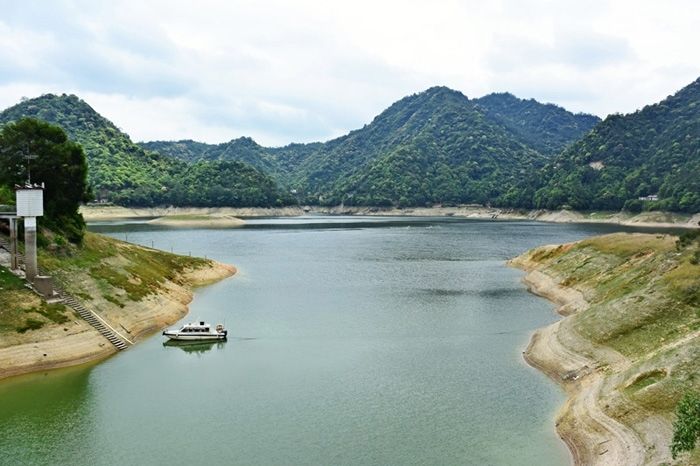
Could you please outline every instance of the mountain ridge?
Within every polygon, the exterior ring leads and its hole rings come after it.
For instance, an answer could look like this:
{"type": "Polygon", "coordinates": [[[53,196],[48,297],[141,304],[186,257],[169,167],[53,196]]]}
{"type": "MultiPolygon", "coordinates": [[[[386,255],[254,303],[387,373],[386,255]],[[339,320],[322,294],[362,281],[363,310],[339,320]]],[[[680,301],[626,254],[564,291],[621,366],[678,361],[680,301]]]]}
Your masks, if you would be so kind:
{"type": "Polygon", "coordinates": [[[434,86],[422,92],[407,96],[393,103],[362,127],[322,143],[293,144],[279,148],[266,148],[246,138],[246,150],[235,150],[243,145],[243,137],[225,143],[210,145],[188,141],[161,141],[141,143],[142,147],[178,158],[201,159],[231,158],[245,161],[273,175],[278,182],[303,194],[304,202],[326,204],[346,202],[352,204],[422,204],[430,202],[495,202],[502,190],[499,185],[513,185],[515,173],[520,170],[540,168],[552,151],[540,153],[524,130],[514,131],[512,121],[515,116],[508,117],[514,106],[528,104],[529,110],[520,112],[529,119],[527,128],[537,128],[540,120],[551,126],[549,131],[540,131],[540,138],[545,140],[544,147],[560,148],[588,130],[598,119],[590,115],[576,115],[552,104],[542,104],[513,97],[508,108],[492,109],[488,100],[470,99],[461,92],[442,86],[434,86]],[[378,172],[401,168],[400,158],[410,153],[422,159],[411,165],[412,170],[445,174],[438,187],[424,187],[414,179],[393,178],[391,183],[400,185],[398,190],[376,188],[377,184],[387,185],[378,172]],[[494,175],[473,190],[456,181],[469,172],[480,179],[488,171],[494,175]],[[484,149],[478,144],[467,144],[468,137],[489,140],[484,149]],[[564,121],[568,126],[566,135],[558,135],[554,129],[564,121]],[[468,167],[469,162],[490,165],[485,168],[468,167]],[[492,158],[484,154],[488,149],[498,153],[492,158]],[[427,152],[434,154],[441,162],[436,162],[427,152]]]}

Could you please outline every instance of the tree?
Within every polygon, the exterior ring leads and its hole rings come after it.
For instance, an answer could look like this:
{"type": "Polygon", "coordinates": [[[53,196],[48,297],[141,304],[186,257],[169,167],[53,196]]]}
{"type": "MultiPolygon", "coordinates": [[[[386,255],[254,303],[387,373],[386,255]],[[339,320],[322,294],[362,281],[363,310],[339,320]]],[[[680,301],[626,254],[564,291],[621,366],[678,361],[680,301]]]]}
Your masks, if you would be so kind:
{"type": "Polygon", "coordinates": [[[91,196],[87,181],[87,162],[81,146],[69,140],[61,128],[35,119],[26,118],[5,126],[0,134],[0,185],[11,188],[17,185],[26,183],[30,171],[32,183],[45,183],[43,224],[49,228],[65,235],[68,240],[75,243],[80,243],[84,234],[85,223],[78,210],[81,203],[89,200],[91,196]],[[35,159],[27,161],[26,154],[37,155],[35,159]]]}
{"type": "Polygon", "coordinates": [[[700,394],[689,392],[679,402],[676,409],[676,414],[677,418],[674,424],[674,432],[671,447],[672,456],[675,459],[679,453],[686,451],[690,451],[695,447],[697,439],[700,435],[700,394]]]}

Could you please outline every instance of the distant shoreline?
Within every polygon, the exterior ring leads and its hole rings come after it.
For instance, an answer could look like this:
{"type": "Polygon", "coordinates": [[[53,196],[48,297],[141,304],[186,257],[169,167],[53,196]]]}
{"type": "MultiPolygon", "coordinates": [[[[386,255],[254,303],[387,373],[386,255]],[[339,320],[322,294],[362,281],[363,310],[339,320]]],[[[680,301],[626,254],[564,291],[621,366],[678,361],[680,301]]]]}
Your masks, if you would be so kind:
{"type": "Polygon", "coordinates": [[[290,217],[313,214],[328,215],[403,216],[432,217],[447,217],[494,220],[526,220],[557,223],[586,223],[661,228],[700,228],[700,213],[694,215],[665,212],[646,212],[635,214],[620,212],[581,212],[565,210],[554,211],[492,208],[469,205],[450,207],[420,207],[404,208],[382,207],[358,207],[340,206],[332,207],[310,206],[294,206],[265,208],[247,207],[243,208],[221,207],[214,208],[192,207],[168,207],[132,208],[117,206],[91,206],[82,206],[81,211],[86,221],[92,222],[144,218],[151,218],[157,223],[175,226],[188,226],[229,227],[243,224],[238,219],[261,217],[290,217]]]}

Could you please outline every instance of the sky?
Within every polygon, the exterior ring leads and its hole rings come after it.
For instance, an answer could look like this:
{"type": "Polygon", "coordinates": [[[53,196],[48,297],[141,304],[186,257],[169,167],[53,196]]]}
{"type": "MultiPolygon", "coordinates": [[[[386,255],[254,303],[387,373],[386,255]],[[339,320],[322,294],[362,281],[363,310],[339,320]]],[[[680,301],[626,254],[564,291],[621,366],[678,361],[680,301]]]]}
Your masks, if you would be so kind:
{"type": "Polygon", "coordinates": [[[569,110],[605,116],[611,113],[628,113],[664,98],[700,77],[700,3],[696,0],[558,0],[306,1],[178,1],[80,1],[0,0],[0,109],[46,93],[76,94],[137,141],[191,139],[215,144],[246,135],[267,146],[327,140],[363,126],[393,102],[436,85],[446,85],[472,98],[495,92],[511,92],[517,96],[557,104],[569,110]]]}

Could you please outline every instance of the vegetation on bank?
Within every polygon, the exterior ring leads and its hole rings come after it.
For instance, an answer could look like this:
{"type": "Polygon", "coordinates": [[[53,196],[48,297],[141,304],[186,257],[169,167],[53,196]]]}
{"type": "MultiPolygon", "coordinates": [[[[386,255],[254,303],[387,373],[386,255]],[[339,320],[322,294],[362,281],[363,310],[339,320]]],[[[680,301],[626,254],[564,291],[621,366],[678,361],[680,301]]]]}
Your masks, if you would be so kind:
{"type": "Polygon", "coordinates": [[[674,434],[671,449],[674,460],[683,452],[693,450],[700,435],[700,395],[693,392],[688,392],[678,404],[676,411],[676,420],[674,423],[674,434]]]}
{"type": "Polygon", "coordinates": [[[158,250],[138,246],[94,233],[86,232],[83,244],[79,247],[69,246],[59,251],[41,250],[39,260],[43,268],[53,276],[71,292],[79,296],[87,297],[91,300],[102,298],[119,305],[129,301],[137,302],[152,294],[160,292],[165,281],[178,281],[180,275],[185,269],[203,267],[209,264],[208,260],[173,254],[158,250]],[[75,277],[84,277],[76,281],[75,277]]]}
{"type": "MultiPolygon", "coordinates": [[[[587,340],[597,345],[613,348],[630,362],[621,373],[610,373],[615,387],[605,395],[604,411],[613,418],[633,428],[644,423],[645,416],[658,415],[670,420],[679,402],[686,393],[700,392],[700,265],[700,232],[692,231],[681,236],[641,234],[613,234],[587,239],[571,245],[537,248],[528,257],[563,285],[581,291],[591,306],[569,317],[570,327],[587,340]]],[[[700,460],[700,452],[694,450],[690,462],[700,460]]],[[[610,368],[600,367],[604,372],[610,368]]]]}
{"type": "MultiPolygon", "coordinates": [[[[0,266],[0,336],[9,333],[23,333],[41,328],[45,325],[53,323],[62,324],[71,319],[76,318],[73,312],[61,304],[48,304],[25,286],[25,282],[4,267],[0,266]]],[[[2,345],[2,338],[0,338],[0,348],[2,345]]]]}

